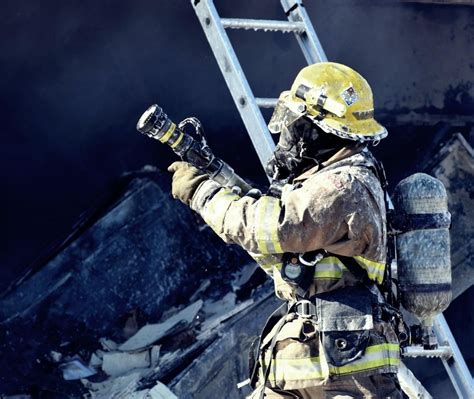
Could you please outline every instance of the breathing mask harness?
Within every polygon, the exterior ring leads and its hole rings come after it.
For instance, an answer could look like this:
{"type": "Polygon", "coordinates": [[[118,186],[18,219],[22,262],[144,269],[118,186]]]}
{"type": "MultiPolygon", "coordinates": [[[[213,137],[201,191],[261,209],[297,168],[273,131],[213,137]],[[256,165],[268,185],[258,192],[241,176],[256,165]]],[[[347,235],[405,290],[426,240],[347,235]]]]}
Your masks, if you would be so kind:
{"type": "Polygon", "coordinates": [[[268,194],[277,196],[281,193],[280,188],[284,185],[292,182],[294,178],[313,167],[320,164],[332,156],[343,147],[347,145],[347,141],[336,136],[324,132],[310,120],[303,117],[290,125],[282,129],[278,143],[271,158],[268,162],[265,169],[266,173],[273,181],[268,194]]]}

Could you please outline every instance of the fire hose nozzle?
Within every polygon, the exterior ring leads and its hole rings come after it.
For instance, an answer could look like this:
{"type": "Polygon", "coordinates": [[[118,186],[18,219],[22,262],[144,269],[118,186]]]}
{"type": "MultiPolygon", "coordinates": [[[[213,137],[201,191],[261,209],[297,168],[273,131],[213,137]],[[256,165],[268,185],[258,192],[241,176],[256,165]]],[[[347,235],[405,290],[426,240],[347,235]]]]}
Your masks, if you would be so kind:
{"type": "Polygon", "coordinates": [[[214,180],[226,187],[231,187],[238,186],[245,194],[253,188],[236,174],[230,166],[220,159],[214,156],[205,139],[201,123],[197,118],[187,118],[177,126],[156,103],[147,109],[138,120],[136,128],[139,132],[157,140],[164,144],[168,145],[180,158],[201,170],[207,174],[214,180]],[[184,131],[186,125],[192,125],[195,130],[195,134],[198,138],[198,141],[191,135],[184,131]]]}

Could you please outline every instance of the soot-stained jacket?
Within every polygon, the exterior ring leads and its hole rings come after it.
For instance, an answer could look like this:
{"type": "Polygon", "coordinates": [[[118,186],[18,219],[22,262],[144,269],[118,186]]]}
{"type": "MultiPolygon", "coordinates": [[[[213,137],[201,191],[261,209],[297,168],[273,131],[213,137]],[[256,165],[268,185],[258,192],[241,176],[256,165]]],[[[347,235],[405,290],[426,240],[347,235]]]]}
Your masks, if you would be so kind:
{"type": "MultiPolygon", "coordinates": [[[[281,198],[263,196],[258,199],[246,196],[242,197],[210,180],[201,184],[192,198],[191,206],[225,242],[241,245],[274,280],[276,296],[290,302],[297,300],[294,287],[281,278],[282,256],[285,252],[303,253],[323,249],[331,254],[322,259],[316,266],[309,295],[316,298],[317,319],[311,321],[296,317],[285,324],[278,334],[276,350],[269,378],[270,384],[285,389],[296,389],[320,384],[331,375],[354,374],[366,374],[396,372],[399,361],[399,348],[393,329],[374,315],[374,297],[341,262],[336,255],[353,257],[375,283],[381,283],[384,277],[386,252],[386,236],[384,194],[375,172],[373,157],[367,149],[358,152],[345,148],[327,161],[320,170],[316,167],[295,179],[291,185],[285,186],[281,198]],[[334,344],[343,337],[345,345],[334,344]]],[[[263,355],[262,362],[266,361],[265,350],[274,333],[270,333],[262,342],[263,355]]]]}

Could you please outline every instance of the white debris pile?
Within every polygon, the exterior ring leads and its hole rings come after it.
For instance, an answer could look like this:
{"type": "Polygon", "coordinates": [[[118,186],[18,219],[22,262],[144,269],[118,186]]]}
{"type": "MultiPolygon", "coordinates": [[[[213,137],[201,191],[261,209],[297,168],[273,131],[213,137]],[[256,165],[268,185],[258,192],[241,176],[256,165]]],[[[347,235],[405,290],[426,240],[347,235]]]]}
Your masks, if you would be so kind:
{"type": "Polygon", "coordinates": [[[140,390],[140,381],[145,377],[155,372],[160,365],[160,359],[161,345],[155,344],[164,338],[179,334],[187,329],[193,329],[192,324],[197,320],[197,316],[203,305],[203,300],[198,300],[161,323],[145,325],[122,344],[118,344],[109,339],[100,339],[103,350],[99,350],[92,354],[87,368],[95,368],[97,374],[100,370],[109,377],[103,382],[93,382],[81,377],[81,380],[90,393],[88,397],[96,399],[117,398],[140,398],[160,399],[177,397],[160,381],[155,381],[153,387],[140,390]]]}
{"type": "Polygon", "coordinates": [[[220,300],[216,301],[207,301],[204,307],[204,311],[208,316],[201,326],[201,330],[203,335],[207,334],[223,322],[245,309],[254,302],[251,298],[236,305],[236,293],[230,292],[220,300]]]}
{"type": "Polygon", "coordinates": [[[65,380],[80,380],[89,392],[84,396],[91,399],[127,398],[138,399],[171,399],[176,397],[161,381],[170,381],[189,366],[219,335],[220,328],[225,322],[251,305],[254,301],[250,299],[239,302],[236,294],[243,284],[247,283],[255,268],[254,265],[243,273],[235,274],[232,286],[233,292],[229,292],[219,298],[203,300],[196,298],[204,297],[209,284],[203,283],[190,298],[191,304],[183,309],[172,308],[163,313],[160,323],[145,325],[139,328],[134,317],[133,322],[127,320],[122,336],[129,337],[125,342],[119,343],[105,337],[99,340],[101,348],[90,354],[89,362],[84,361],[84,353],[70,357],[63,356],[59,351],[51,351],[50,358],[57,364],[65,380]],[[130,328],[133,323],[135,328],[130,328]]]}
{"type": "Polygon", "coordinates": [[[150,389],[139,389],[139,382],[143,375],[141,371],[134,371],[105,381],[100,383],[93,383],[86,380],[82,382],[88,388],[90,393],[86,396],[92,399],[173,399],[177,399],[177,396],[172,393],[163,383],[156,381],[156,385],[150,389]]]}

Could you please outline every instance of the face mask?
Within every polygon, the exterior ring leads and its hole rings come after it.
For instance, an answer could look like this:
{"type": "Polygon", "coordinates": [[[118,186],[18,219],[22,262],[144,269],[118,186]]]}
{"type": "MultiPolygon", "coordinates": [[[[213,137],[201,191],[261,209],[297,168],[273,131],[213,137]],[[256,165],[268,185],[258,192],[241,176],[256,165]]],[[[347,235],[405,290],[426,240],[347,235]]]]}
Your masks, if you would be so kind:
{"type": "Polygon", "coordinates": [[[286,179],[292,175],[298,170],[300,169],[300,165],[302,160],[300,156],[301,148],[301,143],[289,134],[288,129],[284,128],[281,133],[280,139],[275,149],[273,154],[266,167],[266,173],[274,179],[286,179]]]}
{"type": "Polygon", "coordinates": [[[322,132],[318,127],[309,121],[304,119],[300,119],[291,125],[282,129],[279,140],[274,152],[265,169],[267,175],[273,179],[280,180],[290,181],[295,177],[312,167],[326,160],[341,148],[347,145],[347,141],[340,138],[334,135],[322,132]]]}

